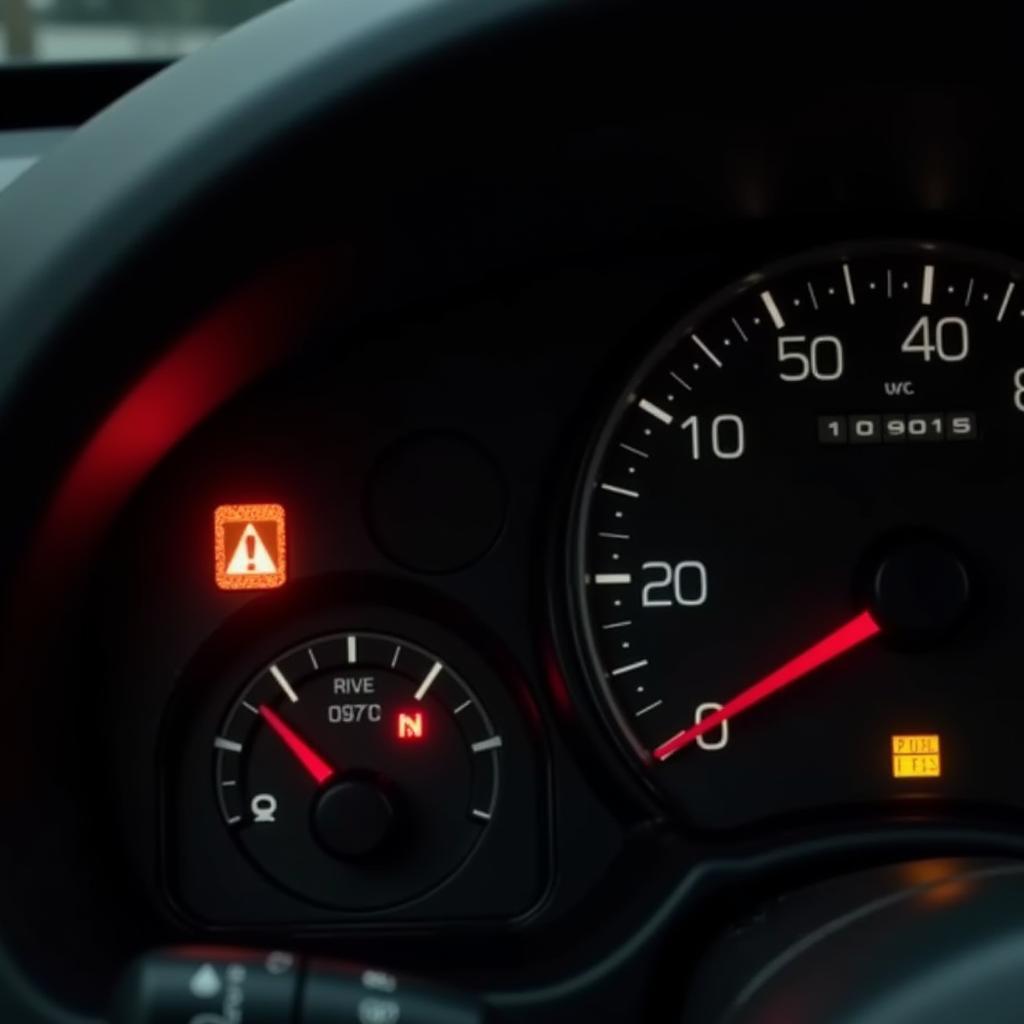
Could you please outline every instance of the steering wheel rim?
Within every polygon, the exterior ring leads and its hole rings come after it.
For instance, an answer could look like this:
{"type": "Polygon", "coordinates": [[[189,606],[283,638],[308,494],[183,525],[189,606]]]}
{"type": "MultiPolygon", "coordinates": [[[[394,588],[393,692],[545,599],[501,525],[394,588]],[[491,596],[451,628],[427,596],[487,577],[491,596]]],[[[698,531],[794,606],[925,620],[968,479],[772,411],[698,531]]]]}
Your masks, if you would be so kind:
{"type": "MultiPolygon", "coordinates": [[[[61,346],[83,340],[69,330],[77,315],[123,267],[176,217],[261,152],[328,111],[337,116],[395,76],[440,59],[448,50],[556,6],[547,0],[355,0],[306,0],[276,8],[165,70],[94,118],[0,195],[0,370],[0,459],[15,466],[10,453],[18,447],[10,415],[29,394],[39,394],[49,374],[58,373],[61,346]]],[[[0,1017],[35,1024],[83,1021],[38,989],[23,974],[0,935],[0,1017]]],[[[118,375],[97,374],[89,408],[64,410],[79,431],[88,431],[94,409],[108,407],[118,396],[118,375]]],[[[72,452],[52,445],[32,453],[35,486],[51,484],[72,452]]],[[[34,523],[31,514],[7,523],[8,552],[22,552],[34,523]]],[[[19,502],[26,509],[38,509],[47,494],[31,494],[26,483],[19,502]]],[[[141,348],[131,354],[139,368],[157,353],[141,348]]]]}
{"type": "MultiPolygon", "coordinates": [[[[0,432],[0,461],[16,465],[11,455],[27,417],[11,415],[60,372],[59,356],[83,338],[68,329],[95,295],[107,296],[120,268],[160,236],[168,224],[280,139],[331,112],[341,124],[393,80],[439,64],[458,46],[485,41],[527,21],[540,21],[570,7],[580,11],[589,5],[563,5],[550,0],[370,0],[307,0],[278,8],[165,71],[97,117],[0,196],[0,432]]],[[[82,1018],[65,1012],[29,982],[0,938],[0,1018],[30,1022],[80,1024],[82,1018]]],[[[670,900],[661,898],[645,925],[613,954],[622,962],[664,928],[698,879],[692,875],[679,881],[670,900]]],[[[100,411],[114,403],[123,382],[115,375],[97,374],[89,406],[61,410],[80,442],[100,411]]],[[[33,492],[17,496],[30,510],[73,452],[70,445],[34,450],[33,492]]],[[[551,1018],[565,1013],[560,1003],[608,966],[604,961],[583,977],[553,983],[545,992],[551,1018]]],[[[7,553],[0,553],[0,565],[21,551],[34,521],[28,512],[7,530],[7,553]]],[[[129,354],[136,370],[152,358],[163,338],[156,333],[129,354]]],[[[521,1007],[537,1002],[537,993],[505,992],[499,1004],[521,1007]]]]}
{"type": "Polygon", "coordinates": [[[391,77],[437,57],[462,41],[506,28],[510,23],[554,5],[547,0],[497,0],[484,6],[468,0],[349,0],[343,7],[330,0],[308,0],[276,8],[166,69],[90,121],[0,196],[0,337],[0,415],[79,307],[168,220],[273,142],[329,109],[337,111],[391,77]]]}

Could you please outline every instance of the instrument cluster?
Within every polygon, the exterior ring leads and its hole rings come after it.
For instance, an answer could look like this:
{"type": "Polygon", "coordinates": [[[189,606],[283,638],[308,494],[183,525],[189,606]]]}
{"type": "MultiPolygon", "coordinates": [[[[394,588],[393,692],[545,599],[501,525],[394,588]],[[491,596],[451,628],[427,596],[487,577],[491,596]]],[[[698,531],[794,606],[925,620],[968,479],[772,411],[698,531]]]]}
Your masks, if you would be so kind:
{"type": "Polygon", "coordinates": [[[130,724],[113,750],[123,830],[154,901],[178,927],[197,932],[346,934],[384,929],[504,929],[578,906],[640,836],[667,836],[682,863],[701,848],[724,852],[743,835],[770,849],[788,845],[793,830],[838,836],[854,848],[866,829],[888,821],[894,843],[922,823],[1011,828],[1022,806],[1012,751],[1021,701],[1013,675],[1015,626],[1024,598],[1015,572],[1023,428],[1022,267],[1006,256],[923,241],[832,245],[721,281],[710,298],[683,267],[607,269],[545,282],[502,319],[500,295],[431,322],[394,322],[382,336],[342,347],[321,339],[196,429],[147,481],[111,542],[90,624],[113,703],[130,724]],[[133,590],[114,583],[129,559],[146,568],[133,590]],[[132,771],[156,750],[155,774],[132,771]]]}

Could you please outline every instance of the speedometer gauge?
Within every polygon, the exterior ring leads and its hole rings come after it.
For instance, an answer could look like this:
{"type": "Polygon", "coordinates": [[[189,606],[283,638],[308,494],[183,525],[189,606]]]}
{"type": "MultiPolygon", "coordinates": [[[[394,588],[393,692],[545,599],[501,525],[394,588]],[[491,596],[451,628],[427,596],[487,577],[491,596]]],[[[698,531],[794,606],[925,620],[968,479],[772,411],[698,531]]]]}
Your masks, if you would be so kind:
{"type": "Polygon", "coordinates": [[[1024,610],[1024,267],[999,256],[943,246],[898,242],[815,252],[749,277],[684,317],[633,374],[595,440],[581,483],[573,525],[571,577],[575,621],[584,662],[609,722],[670,799],[698,826],[718,829],[791,813],[867,805],[958,802],[1024,807],[1024,774],[1018,755],[1024,708],[1020,639],[1024,610]]]}

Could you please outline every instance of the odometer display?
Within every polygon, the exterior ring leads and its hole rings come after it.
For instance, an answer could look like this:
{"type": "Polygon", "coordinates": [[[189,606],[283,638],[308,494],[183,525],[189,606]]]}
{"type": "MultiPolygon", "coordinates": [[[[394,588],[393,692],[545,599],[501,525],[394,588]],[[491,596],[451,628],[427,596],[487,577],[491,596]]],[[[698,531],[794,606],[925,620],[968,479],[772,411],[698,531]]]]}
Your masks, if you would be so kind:
{"type": "Polygon", "coordinates": [[[613,724],[671,799],[699,826],[719,829],[798,812],[931,800],[1024,806],[1024,773],[1016,757],[1024,708],[1019,636],[1024,616],[1024,268],[1002,257],[944,246],[902,243],[852,246],[807,255],[744,280],[683,319],[637,370],[596,439],[582,481],[574,523],[571,572],[576,623],[588,672],[613,724]]]}

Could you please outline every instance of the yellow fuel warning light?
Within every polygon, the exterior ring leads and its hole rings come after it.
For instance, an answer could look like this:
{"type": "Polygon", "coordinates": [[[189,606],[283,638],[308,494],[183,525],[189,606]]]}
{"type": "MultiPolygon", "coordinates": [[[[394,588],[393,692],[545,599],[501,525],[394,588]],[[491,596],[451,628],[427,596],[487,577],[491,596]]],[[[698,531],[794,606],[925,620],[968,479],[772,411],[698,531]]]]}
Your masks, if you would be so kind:
{"type": "Polygon", "coordinates": [[[941,777],[940,735],[892,735],[891,740],[893,778],[936,778],[941,777]]]}

